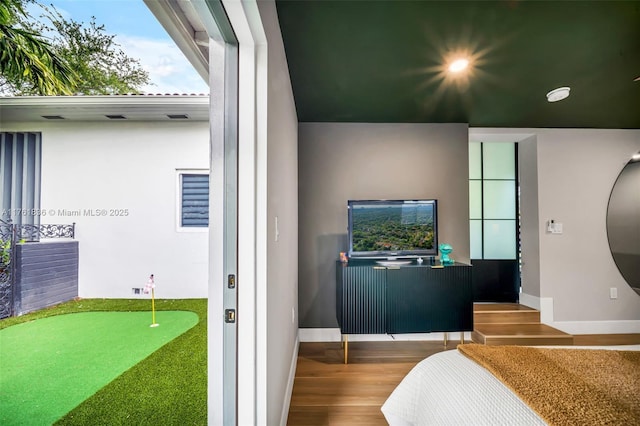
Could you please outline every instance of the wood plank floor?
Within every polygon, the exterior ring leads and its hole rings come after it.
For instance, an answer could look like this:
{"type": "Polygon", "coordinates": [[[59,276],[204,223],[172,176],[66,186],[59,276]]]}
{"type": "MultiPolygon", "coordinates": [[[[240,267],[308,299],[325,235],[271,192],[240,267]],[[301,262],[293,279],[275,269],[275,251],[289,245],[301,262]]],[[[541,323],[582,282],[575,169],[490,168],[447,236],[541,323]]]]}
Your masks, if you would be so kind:
{"type": "Polygon", "coordinates": [[[478,343],[492,345],[573,345],[573,336],[544,324],[538,323],[490,323],[488,324],[475,324],[472,334],[472,340],[478,343]]]}
{"type": "MultiPolygon", "coordinates": [[[[300,343],[298,360],[287,425],[300,425],[310,426],[317,425],[387,425],[380,408],[383,403],[408,372],[421,360],[445,349],[442,341],[423,341],[419,342],[349,342],[349,364],[345,364],[340,342],[316,343],[300,343]]],[[[447,349],[455,348],[459,341],[449,341],[447,349]]]]}
{"type": "MultiPolygon", "coordinates": [[[[420,342],[349,342],[349,364],[344,364],[343,351],[339,342],[308,343],[300,343],[295,377],[287,424],[292,426],[337,425],[387,425],[380,408],[388,396],[410,370],[421,360],[444,349],[442,341],[422,341],[420,342]]],[[[626,335],[591,335],[575,336],[574,345],[595,345],[640,344],[640,334],[628,334],[626,335]]],[[[447,349],[454,349],[459,342],[455,340],[448,343],[447,349]]]]}
{"type": "Polygon", "coordinates": [[[573,345],[573,336],[540,322],[540,312],[530,307],[514,303],[474,303],[474,329],[470,336],[474,342],[489,345],[573,345]]]}
{"type": "Polygon", "coordinates": [[[591,346],[595,345],[599,346],[616,345],[635,345],[640,344],[640,332],[635,334],[608,334],[604,335],[600,334],[594,334],[574,335],[574,345],[579,346],[591,346]]]}
{"type": "Polygon", "coordinates": [[[474,324],[501,323],[540,323],[540,312],[532,308],[515,303],[503,303],[499,304],[493,303],[474,303],[474,324]]]}
{"type": "Polygon", "coordinates": [[[535,309],[529,307],[518,303],[474,303],[474,312],[484,312],[488,311],[492,312],[499,311],[506,311],[510,312],[519,311],[535,311],[535,309]]]}

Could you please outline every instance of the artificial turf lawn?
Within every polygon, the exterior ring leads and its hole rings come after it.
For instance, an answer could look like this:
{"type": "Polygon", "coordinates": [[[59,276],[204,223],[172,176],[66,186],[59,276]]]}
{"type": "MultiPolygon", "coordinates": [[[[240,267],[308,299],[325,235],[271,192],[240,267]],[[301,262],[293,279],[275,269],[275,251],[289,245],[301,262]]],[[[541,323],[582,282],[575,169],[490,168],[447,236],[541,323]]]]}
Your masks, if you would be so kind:
{"type": "MultiPolygon", "coordinates": [[[[206,335],[207,301],[203,299],[182,299],[178,300],[156,300],[156,307],[159,315],[164,310],[188,310],[196,313],[200,319],[195,326],[165,345],[109,383],[59,420],[57,425],[135,425],[205,425],[207,421],[207,366],[206,335]]],[[[99,299],[84,299],[65,303],[55,307],[19,317],[10,318],[0,321],[0,329],[34,319],[75,312],[108,311],[145,311],[149,309],[149,300],[99,299]]]]}
{"type": "Polygon", "coordinates": [[[162,326],[150,327],[152,317],[150,312],[88,312],[55,316],[13,326],[0,331],[0,391],[2,410],[0,414],[0,424],[7,425],[51,424],[115,378],[171,340],[195,325],[199,321],[196,313],[183,311],[165,311],[157,313],[156,320],[162,326]]]}

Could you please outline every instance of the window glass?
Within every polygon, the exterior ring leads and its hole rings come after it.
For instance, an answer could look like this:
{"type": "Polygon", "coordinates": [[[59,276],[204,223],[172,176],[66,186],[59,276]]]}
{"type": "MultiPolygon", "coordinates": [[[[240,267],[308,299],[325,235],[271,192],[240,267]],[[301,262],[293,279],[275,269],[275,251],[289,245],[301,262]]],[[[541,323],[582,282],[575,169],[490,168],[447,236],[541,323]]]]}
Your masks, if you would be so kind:
{"type": "Polygon", "coordinates": [[[516,143],[470,142],[469,147],[469,185],[470,255],[471,259],[502,259],[507,260],[516,259],[517,239],[516,221],[517,217],[516,170],[516,143]]]}
{"type": "Polygon", "coordinates": [[[492,259],[511,260],[516,259],[516,231],[515,220],[484,220],[484,259],[492,259]]]}
{"type": "Polygon", "coordinates": [[[482,219],[482,181],[469,181],[469,195],[470,219],[482,219]]]}
{"type": "Polygon", "coordinates": [[[181,227],[208,227],[209,217],[209,174],[181,174],[181,227]]]}
{"type": "Polygon", "coordinates": [[[484,219],[511,219],[515,218],[515,185],[514,181],[485,181],[483,183],[484,190],[483,195],[484,219]]]}
{"type": "Polygon", "coordinates": [[[481,150],[481,144],[477,142],[473,143],[469,143],[469,179],[482,179],[481,171],[482,163],[481,150]]]}
{"type": "Polygon", "coordinates": [[[482,220],[470,220],[470,259],[482,259],[483,255],[482,250],[482,220]]]}
{"type": "Polygon", "coordinates": [[[483,179],[515,179],[515,143],[482,143],[483,179]]]}

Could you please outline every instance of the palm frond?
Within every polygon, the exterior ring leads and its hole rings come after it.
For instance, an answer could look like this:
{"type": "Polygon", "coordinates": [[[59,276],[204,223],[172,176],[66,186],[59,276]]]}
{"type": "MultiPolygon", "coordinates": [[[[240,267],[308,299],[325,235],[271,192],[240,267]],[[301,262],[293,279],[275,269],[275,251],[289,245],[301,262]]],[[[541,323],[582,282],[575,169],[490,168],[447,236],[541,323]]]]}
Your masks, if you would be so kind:
{"type": "Polygon", "coordinates": [[[73,94],[76,84],[76,74],[66,61],[55,54],[50,44],[36,34],[21,28],[16,24],[18,14],[25,14],[20,0],[0,0],[0,74],[8,81],[27,81],[33,85],[41,95],[73,94]]]}

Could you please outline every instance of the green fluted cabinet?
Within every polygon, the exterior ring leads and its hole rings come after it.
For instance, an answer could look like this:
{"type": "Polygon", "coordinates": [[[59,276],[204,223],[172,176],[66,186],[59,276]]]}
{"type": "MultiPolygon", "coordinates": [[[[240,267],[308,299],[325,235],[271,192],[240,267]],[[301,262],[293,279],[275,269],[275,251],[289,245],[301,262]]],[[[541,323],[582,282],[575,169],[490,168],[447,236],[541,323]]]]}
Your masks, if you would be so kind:
{"type": "Polygon", "coordinates": [[[347,265],[337,261],[336,311],[338,321],[342,334],[386,334],[463,331],[473,331],[473,313],[472,266],[458,263],[440,268],[435,268],[428,264],[420,265],[416,264],[386,267],[377,265],[374,261],[350,260],[347,265]]]}

